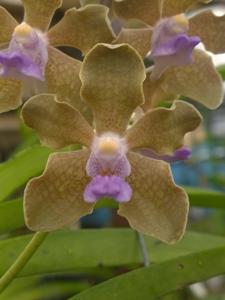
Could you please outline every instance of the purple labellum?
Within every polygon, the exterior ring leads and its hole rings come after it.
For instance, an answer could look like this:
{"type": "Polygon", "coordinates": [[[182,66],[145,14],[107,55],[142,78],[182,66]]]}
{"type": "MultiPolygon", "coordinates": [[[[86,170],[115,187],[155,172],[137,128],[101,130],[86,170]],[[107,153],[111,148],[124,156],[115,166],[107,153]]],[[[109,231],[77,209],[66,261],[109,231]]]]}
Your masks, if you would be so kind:
{"type": "Polygon", "coordinates": [[[103,176],[99,175],[95,177],[91,180],[91,181],[86,187],[85,191],[84,192],[84,198],[85,202],[89,203],[93,203],[100,199],[104,197],[111,198],[115,200],[120,203],[127,202],[131,199],[132,194],[132,190],[129,184],[123,179],[118,176],[113,175],[111,176],[103,176]]]}
{"type": "Polygon", "coordinates": [[[4,52],[0,52],[0,63],[1,65],[0,76],[7,77],[12,77],[17,79],[18,78],[19,79],[21,74],[41,80],[44,80],[43,73],[42,75],[42,70],[27,57],[19,53],[14,52],[10,53],[4,52]]]}
{"type": "Polygon", "coordinates": [[[159,155],[155,153],[151,150],[146,148],[139,151],[142,155],[149,157],[154,159],[161,160],[165,161],[169,163],[172,163],[180,161],[184,161],[189,159],[192,153],[191,149],[187,147],[184,146],[184,147],[178,149],[172,154],[174,155],[159,155]]]}
{"type": "Polygon", "coordinates": [[[186,50],[186,51],[188,55],[188,59],[186,60],[190,61],[191,56],[193,48],[198,44],[200,43],[200,38],[196,36],[194,36],[190,37],[185,34],[180,34],[170,38],[169,40],[157,47],[153,48],[151,55],[154,58],[164,56],[172,56],[182,51],[186,50]]]}

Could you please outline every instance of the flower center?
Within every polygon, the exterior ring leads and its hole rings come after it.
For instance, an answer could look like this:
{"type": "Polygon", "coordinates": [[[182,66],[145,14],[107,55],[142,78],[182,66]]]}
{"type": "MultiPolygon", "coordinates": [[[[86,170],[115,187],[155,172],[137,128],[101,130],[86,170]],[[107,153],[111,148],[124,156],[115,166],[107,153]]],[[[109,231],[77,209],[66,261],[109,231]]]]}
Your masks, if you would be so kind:
{"type": "Polygon", "coordinates": [[[17,26],[16,27],[14,31],[14,34],[18,42],[20,41],[23,42],[30,36],[33,30],[32,27],[27,24],[27,23],[24,22],[22,23],[17,26]]]}
{"type": "Polygon", "coordinates": [[[175,15],[173,18],[175,22],[176,25],[179,25],[176,27],[180,27],[179,30],[180,32],[182,28],[182,31],[187,30],[188,30],[189,26],[189,22],[187,18],[184,14],[178,14],[179,15],[175,15]]]}
{"type": "MultiPolygon", "coordinates": [[[[17,79],[22,80],[25,87],[27,77],[44,81],[45,68],[48,61],[48,49],[47,51],[48,42],[46,36],[40,31],[31,27],[31,26],[24,22],[23,22],[15,28],[8,48],[0,51],[0,62],[2,66],[1,76],[13,78],[17,79]]],[[[30,86],[30,79],[29,84],[30,86]]]]}
{"type": "Polygon", "coordinates": [[[110,132],[107,132],[100,136],[96,137],[93,143],[91,150],[92,150],[86,167],[87,174],[92,178],[91,182],[87,186],[84,193],[84,198],[86,202],[94,202],[103,197],[109,197],[114,199],[119,202],[125,202],[130,200],[132,192],[129,184],[125,181],[125,177],[130,176],[131,168],[129,162],[126,156],[127,151],[127,147],[124,139],[118,135],[110,132]]]}
{"type": "Polygon", "coordinates": [[[98,145],[99,151],[99,152],[103,154],[110,155],[116,154],[119,150],[119,145],[118,141],[114,140],[109,137],[107,137],[100,140],[98,145]]]}

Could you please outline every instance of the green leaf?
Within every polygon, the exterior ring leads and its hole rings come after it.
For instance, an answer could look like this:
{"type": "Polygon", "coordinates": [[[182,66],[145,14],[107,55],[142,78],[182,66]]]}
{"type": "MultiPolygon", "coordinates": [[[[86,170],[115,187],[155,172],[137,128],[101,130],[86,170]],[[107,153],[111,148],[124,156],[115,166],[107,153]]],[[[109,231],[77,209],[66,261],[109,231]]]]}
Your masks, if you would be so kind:
{"type": "Polygon", "coordinates": [[[12,158],[6,162],[0,165],[0,184],[1,188],[0,193],[0,201],[4,200],[19,188],[23,186],[29,179],[40,174],[44,168],[47,161],[49,155],[52,151],[44,147],[40,146],[36,146],[25,150],[17,154],[12,158]]]}
{"type": "Polygon", "coordinates": [[[23,204],[22,198],[17,199],[12,201],[8,201],[0,203],[0,234],[6,233],[6,232],[21,228],[25,225],[24,223],[23,208],[23,204]]]}
{"type": "Polygon", "coordinates": [[[217,69],[220,74],[225,81],[225,65],[222,65],[217,68],[217,69]]]}
{"type": "MultiPolygon", "coordinates": [[[[13,200],[0,203],[0,234],[13,230],[18,229],[24,226],[23,207],[23,203],[22,198],[13,200]]],[[[186,187],[185,189],[188,193],[190,201],[191,206],[203,207],[221,209],[225,209],[225,194],[220,192],[216,192],[211,190],[195,188],[186,187]]],[[[117,208],[117,204],[114,200],[103,199],[97,203],[96,208],[106,207],[117,208]]]]}
{"type": "Polygon", "coordinates": [[[185,187],[185,189],[187,192],[188,193],[191,206],[203,207],[212,208],[225,209],[225,193],[215,191],[206,189],[196,188],[189,187],[185,187]]]}
{"type": "Polygon", "coordinates": [[[154,300],[166,295],[189,284],[207,279],[225,272],[225,246],[195,253],[193,253],[154,265],[147,268],[142,268],[111,279],[89,289],[70,299],[71,300],[106,300],[104,299],[113,300],[121,299],[126,300],[134,300],[138,299],[143,300],[154,300]]]}
{"type": "Polygon", "coordinates": [[[80,292],[90,287],[90,285],[88,282],[84,282],[74,281],[73,277],[70,281],[67,277],[64,281],[56,276],[55,276],[49,281],[47,276],[43,277],[33,276],[32,277],[20,278],[15,279],[5,291],[1,294],[0,299],[5,300],[9,299],[24,300],[50,299],[57,299],[61,296],[64,300],[68,295],[72,295],[76,293],[80,292]]]}
{"type": "Polygon", "coordinates": [[[217,175],[209,176],[208,175],[208,179],[210,182],[211,183],[222,188],[225,186],[225,176],[220,174],[217,175]]]}
{"type": "MultiPolygon", "coordinates": [[[[191,206],[202,207],[212,208],[219,209],[225,209],[225,193],[221,192],[213,191],[215,190],[206,189],[191,187],[184,187],[189,197],[190,204],[191,206]]],[[[105,199],[97,203],[96,207],[100,208],[101,207],[109,207],[116,208],[118,204],[114,201],[108,200],[109,199],[105,199]]]]}
{"type": "MultiPolygon", "coordinates": [[[[143,263],[136,233],[130,229],[98,229],[94,230],[60,231],[50,234],[43,243],[28,263],[19,276],[38,275],[47,273],[66,272],[77,271],[84,268],[88,268],[124,266],[131,266],[143,263]]],[[[198,254],[204,251],[213,251],[221,247],[225,252],[225,239],[218,237],[203,234],[191,233],[187,233],[182,241],[175,245],[169,246],[161,243],[146,236],[147,246],[152,263],[157,263],[193,254],[198,254]]],[[[24,236],[0,241],[0,275],[2,275],[16,259],[30,239],[30,236],[24,236]]]]}

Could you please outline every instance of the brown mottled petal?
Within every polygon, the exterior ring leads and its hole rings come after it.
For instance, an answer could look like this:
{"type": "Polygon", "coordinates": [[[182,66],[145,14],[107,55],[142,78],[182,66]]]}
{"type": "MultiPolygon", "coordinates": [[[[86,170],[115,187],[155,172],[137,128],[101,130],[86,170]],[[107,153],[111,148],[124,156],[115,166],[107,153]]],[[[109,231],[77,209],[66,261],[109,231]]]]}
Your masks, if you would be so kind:
{"type": "Polygon", "coordinates": [[[191,19],[190,20],[190,29],[189,31],[190,35],[196,35],[200,36],[201,39],[205,46],[207,50],[212,52],[215,53],[224,53],[225,51],[225,16],[220,17],[216,17],[213,13],[209,12],[202,12],[201,14],[197,15],[191,19]],[[204,30],[202,24],[207,24],[207,30],[204,30]]]}
{"type": "Polygon", "coordinates": [[[28,23],[28,24],[45,32],[46,31],[48,30],[49,25],[56,10],[58,8],[62,5],[62,0],[53,0],[49,1],[39,0],[22,0],[23,5],[25,10],[24,21],[28,23]]]}
{"type": "Polygon", "coordinates": [[[18,25],[17,21],[10,15],[6,9],[0,6],[0,18],[1,22],[0,31],[0,44],[4,44],[9,42],[10,40],[15,27],[18,25]]]}
{"type": "Polygon", "coordinates": [[[170,109],[164,108],[158,108],[147,113],[136,123],[127,131],[126,138],[128,144],[128,148],[131,149],[149,148],[158,154],[162,155],[167,154],[171,154],[177,149],[183,146],[184,138],[185,134],[196,129],[200,125],[201,121],[201,116],[199,112],[195,109],[193,105],[187,103],[182,101],[175,101],[173,105],[170,109]]]}
{"type": "Polygon", "coordinates": [[[162,78],[161,88],[163,89],[165,93],[182,95],[188,97],[201,103],[207,107],[211,109],[215,109],[222,103],[224,94],[223,82],[220,75],[216,70],[214,66],[211,58],[208,54],[201,50],[195,49],[193,53],[194,57],[194,63],[186,66],[178,67],[172,67],[167,70],[164,74],[162,78]]]}
{"type": "Polygon", "coordinates": [[[163,2],[163,17],[176,15],[177,14],[184,13],[188,11],[196,8],[200,5],[208,3],[212,1],[213,0],[162,0],[163,2]]]}
{"type": "Polygon", "coordinates": [[[12,79],[8,79],[2,78],[0,76],[0,113],[9,111],[15,109],[21,105],[22,103],[22,84],[20,81],[12,79]]]}
{"type": "Polygon", "coordinates": [[[48,93],[57,94],[57,100],[61,102],[65,102],[69,104],[77,109],[84,115],[87,120],[92,121],[92,114],[90,110],[85,102],[81,100],[80,95],[80,90],[81,84],[79,76],[80,69],[81,65],[80,61],[70,57],[62,52],[52,47],[49,47],[49,58],[45,73],[46,81],[47,81],[48,93]]]}
{"type": "Polygon", "coordinates": [[[162,80],[160,79],[156,81],[153,81],[150,76],[151,75],[147,73],[146,75],[147,75],[143,85],[145,100],[144,104],[142,105],[142,109],[145,111],[147,111],[156,107],[158,107],[159,104],[166,101],[174,101],[172,100],[179,98],[174,94],[168,94],[163,91],[161,85],[162,80]]]}
{"type": "Polygon", "coordinates": [[[26,224],[31,231],[42,231],[46,232],[56,230],[73,223],[79,220],[83,216],[92,213],[93,209],[93,204],[88,204],[83,201],[83,192],[89,180],[86,175],[85,167],[89,154],[87,150],[78,151],[69,153],[56,153],[50,155],[45,171],[41,176],[33,179],[27,184],[24,196],[24,207],[26,224]]]}
{"type": "Polygon", "coordinates": [[[69,105],[65,103],[61,103],[56,101],[57,99],[55,95],[45,94],[41,94],[33,97],[24,104],[22,111],[22,116],[25,123],[30,127],[35,129],[38,133],[43,144],[49,147],[56,148],[61,148],[73,144],[82,144],[86,146],[90,146],[94,135],[93,131],[89,124],[79,112],[69,105]]]}
{"type": "Polygon", "coordinates": [[[127,21],[127,20],[132,19],[139,19],[150,25],[154,25],[157,20],[159,19],[160,15],[160,1],[158,0],[113,0],[113,9],[116,15],[120,18],[127,21]]]}
{"type": "Polygon", "coordinates": [[[49,31],[48,35],[50,43],[55,46],[69,46],[74,47],[80,49],[84,53],[91,49],[95,44],[101,42],[110,43],[114,38],[112,30],[110,25],[110,21],[108,17],[108,13],[109,9],[105,6],[101,5],[88,5],[79,9],[73,8],[66,12],[64,18],[49,31]]]}
{"type": "Polygon", "coordinates": [[[118,213],[127,219],[131,227],[140,232],[151,236],[168,243],[173,243],[181,239],[184,233],[186,225],[189,205],[188,202],[188,198],[184,190],[174,184],[169,165],[163,161],[159,161],[148,158],[135,153],[131,153],[127,156],[131,164],[132,171],[128,181],[133,190],[133,195],[130,201],[120,205],[118,213]]]}
{"type": "Polygon", "coordinates": [[[119,133],[123,133],[127,126],[131,115],[135,108],[143,103],[144,100],[142,84],[145,78],[145,70],[142,59],[134,49],[127,44],[116,45],[98,44],[88,53],[84,60],[81,70],[80,77],[82,82],[81,95],[88,103],[93,110],[97,132],[100,133],[107,131],[113,131],[119,133]]]}
{"type": "Polygon", "coordinates": [[[152,29],[150,28],[136,28],[138,29],[133,28],[129,29],[130,28],[122,28],[121,32],[119,34],[115,40],[114,39],[113,44],[127,43],[129,44],[137,50],[142,57],[145,57],[148,52],[150,51],[151,45],[151,41],[152,29]]]}
{"type": "Polygon", "coordinates": [[[81,5],[83,6],[91,4],[101,4],[102,0],[80,0],[81,5]]]}

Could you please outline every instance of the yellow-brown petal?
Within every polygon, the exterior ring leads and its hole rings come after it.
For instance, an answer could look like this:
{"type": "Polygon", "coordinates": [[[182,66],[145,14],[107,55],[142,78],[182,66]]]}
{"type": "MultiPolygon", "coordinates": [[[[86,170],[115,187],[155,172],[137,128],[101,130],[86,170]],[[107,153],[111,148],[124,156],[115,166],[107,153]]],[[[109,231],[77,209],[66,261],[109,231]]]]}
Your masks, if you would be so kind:
{"type": "Polygon", "coordinates": [[[183,146],[184,138],[185,134],[196,129],[200,125],[201,121],[201,116],[199,112],[194,108],[194,106],[183,101],[175,101],[173,106],[169,109],[165,108],[158,108],[147,113],[136,123],[127,131],[126,138],[128,144],[128,148],[131,149],[149,148],[158,154],[162,155],[165,154],[171,154],[177,149],[183,146]]]}
{"type": "Polygon", "coordinates": [[[21,82],[17,80],[11,79],[0,78],[0,113],[15,109],[21,105],[22,103],[22,84],[21,82]]]}
{"type": "Polygon", "coordinates": [[[225,51],[225,16],[220,17],[216,17],[213,13],[209,12],[202,12],[201,14],[197,15],[191,19],[190,20],[190,29],[189,31],[190,35],[198,35],[201,39],[205,46],[207,50],[212,52],[215,53],[224,53],[225,51]],[[206,24],[207,30],[204,30],[202,24],[206,24]]]}
{"type": "Polygon", "coordinates": [[[69,105],[65,103],[56,101],[56,96],[48,94],[41,94],[33,97],[24,104],[22,111],[22,116],[25,123],[30,127],[37,131],[43,144],[49,147],[54,148],[61,148],[73,144],[82,144],[86,146],[90,146],[94,135],[93,131],[89,124],[79,112],[69,105]]]}
{"type": "Polygon", "coordinates": [[[212,1],[213,0],[162,0],[163,2],[163,7],[162,12],[163,12],[162,16],[165,17],[169,16],[173,16],[177,14],[184,13],[190,10],[194,10],[196,8],[201,5],[206,4],[212,1]]]}
{"type": "Polygon", "coordinates": [[[66,153],[56,153],[50,155],[45,171],[41,176],[33,179],[27,184],[24,196],[24,207],[26,224],[31,231],[42,231],[46,232],[56,230],[73,223],[79,220],[83,216],[92,213],[94,205],[85,203],[83,199],[83,192],[89,180],[86,175],[85,168],[89,153],[86,149],[81,151],[66,153]]]}
{"type": "Polygon", "coordinates": [[[151,159],[135,153],[130,153],[128,157],[131,164],[132,171],[128,181],[133,190],[133,195],[130,201],[120,205],[118,213],[127,219],[131,227],[140,232],[151,236],[168,243],[173,243],[181,239],[184,233],[186,225],[189,205],[188,202],[188,198],[184,190],[174,184],[169,165],[164,162],[151,159]]]}
{"type": "Polygon", "coordinates": [[[95,44],[101,42],[106,43],[110,43],[114,38],[112,30],[110,25],[110,21],[108,17],[108,13],[109,9],[105,6],[101,5],[88,5],[79,9],[73,8],[67,11],[63,19],[50,30],[48,34],[49,40],[52,45],[57,46],[69,46],[74,47],[80,49],[84,53],[91,49],[95,44]]]}
{"type": "Polygon", "coordinates": [[[90,110],[85,102],[81,100],[80,95],[81,82],[79,76],[81,65],[80,61],[70,57],[62,52],[50,46],[48,50],[49,57],[45,72],[46,81],[47,83],[48,93],[57,94],[57,100],[61,102],[65,102],[69,104],[79,110],[85,117],[88,121],[92,121],[92,114],[90,110]]]}
{"type": "Polygon", "coordinates": [[[164,74],[160,80],[162,80],[161,87],[166,94],[175,94],[182,95],[197,101],[201,103],[207,107],[211,109],[215,109],[222,103],[224,94],[223,82],[220,75],[216,70],[214,66],[211,58],[208,54],[201,50],[195,49],[193,53],[194,57],[194,63],[186,66],[176,67],[172,67],[167,70],[164,74]]]}
{"type": "Polygon", "coordinates": [[[162,102],[170,101],[170,102],[178,98],[178,96],[174,94],[170,93],[172,94],[167,93],[163,90],[161,86],[162,80],[160,79],[156,81],[153,81],[149,75],[148,73],[144,82],[143,87],[145,99],[144,105],[143,103],[142,108],[145,112],[149,110],[159,106],[162,102]]]}
{"type": "Polygon", "coordinates": [[[142,57],[145,57],[148,52],[150,51],[151,45],[151,41],[152,29],[150,28],[122,28],[121,32],[119,34],[115,40],[114,39],[113,44],[127,43],[136,49],[142,57]]]}
{"type": "Polygon", "coordinates": [[[25,12],[24,13],[24,21],[33,27],[37,28],[43,31],[47,31],[53,16],[56,10],[56,9],[60,7],[62,3],[62,0],[53,0],[49,1],[39,0],[22,0],[25,12]]]}
{"type": "Polygon", "coordinates": [[[1,22],[0,31],[0,44],[5,44],[9,42],[12,36],[14,29],[18,24],[16,20],[10,15],[6,9],[0,6],[0,18],[1,22]]]}
{"type": "Polygon", "coordinates": [[[85,99],[92,109],[98,134],[106,131],[113,131],[122,134],[125,130],[128,124],[131,115],[135,108],[143,103],[144,99],[142,85],[145,78],[145,70],[142,59],[134,49],[127,44],[116,45],[98,44],[88,53],[84,60],[81,70],[80,76],[82,84],[81,93],[81,97],[85,99]]]}
{"type": "Polygon", "coordinates": [[[148,24],[153,25],[154,25],[159,18],[160,16],[160,1],[158,0],[113,0],[113,9],[116,15],[120,18],[127,21],[127,20],[132,19],[138,19],[143,21],[148,24]]]}

